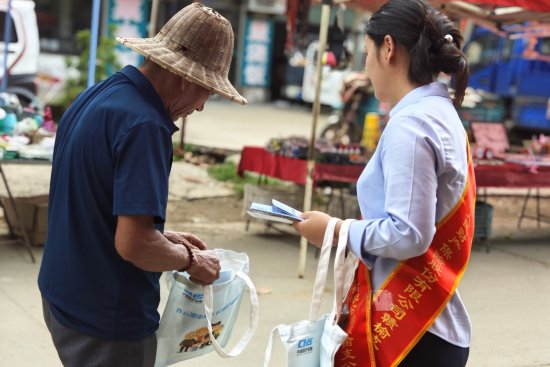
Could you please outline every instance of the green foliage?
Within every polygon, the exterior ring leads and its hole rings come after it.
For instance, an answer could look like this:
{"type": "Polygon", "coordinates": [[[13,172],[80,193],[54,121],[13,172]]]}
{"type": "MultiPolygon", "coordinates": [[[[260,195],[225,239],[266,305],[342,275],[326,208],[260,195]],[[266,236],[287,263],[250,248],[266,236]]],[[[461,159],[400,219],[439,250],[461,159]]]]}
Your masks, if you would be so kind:
{"type": "Polygon", "coordinates": [[[173,161],[180,161],[184,159],[185,159],[185,153],[192,152],[193,152],[193,146],[186,144],[185,143],[183,151],[180,147],[179,142],[177,143],[173,143],[173,149],[174,153],[173,156],[173,161]]]}
{"type": "MultiPolygon", "coordinates": [[[[74,100],[87,86],[89,58],[90,53],[91,31],[88,29],[77,32],[76,37],[77,47],[81,54],[76,58],[66,58],[67,69],[77,69],[78,75],[72,78],[67,79],[63,94],[59,101],[62,106],[66,109],[74,100]]],[[[95,81],[104,80],[114,72],[121,68],[115,52],[117,41],[113,36],[101,36],[99,42],[96,52],[95,81]]],[[[110,26],[108,34],[113,35],[116,27],[110,26]]]]}
{"type": "MultiPolygon", "coordinates": [[[[237,168],[233,162],[223,162],[225,163],[213,165],[208,168],[208,172],[209,176],[219,181],[232,183],[236,194],[240,198],[242,198],[244,194],[244,185],[247,183],[254,184],[258,184],[258,176],[247,172],[244,173],[244,177],[241,178],[237,173],[237,168]]],[[[268,178],[261,181],[263,185],[281,185],[283,181],[268,178]]]]}

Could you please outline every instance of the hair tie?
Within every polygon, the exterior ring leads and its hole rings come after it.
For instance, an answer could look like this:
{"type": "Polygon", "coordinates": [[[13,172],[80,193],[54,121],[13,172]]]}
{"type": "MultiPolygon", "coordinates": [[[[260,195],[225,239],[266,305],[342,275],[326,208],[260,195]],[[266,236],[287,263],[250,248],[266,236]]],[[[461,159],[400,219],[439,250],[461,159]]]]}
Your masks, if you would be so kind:
{"type": "Polygon", "coordinates": [[[451,44],[453,42],[453,38],[452,35],[448,34],[447,33],[444,37],[446,43],[451,44]]]}

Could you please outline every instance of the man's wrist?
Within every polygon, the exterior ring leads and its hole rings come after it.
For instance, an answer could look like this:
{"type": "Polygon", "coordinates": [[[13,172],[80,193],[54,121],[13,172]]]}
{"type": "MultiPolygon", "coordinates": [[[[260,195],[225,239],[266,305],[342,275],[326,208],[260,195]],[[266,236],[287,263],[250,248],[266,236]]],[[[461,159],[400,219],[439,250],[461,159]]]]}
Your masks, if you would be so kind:
{"type": "Polygon", "coordinates": [[[185,272],[189,270],[194,264],[195,263],[195,259],[191,246],[185,243],[181,243],[182,246],[185,247],[188,256],[187,257],[187,265],[186,265],[177,271],[179,272],[185,272]]]}

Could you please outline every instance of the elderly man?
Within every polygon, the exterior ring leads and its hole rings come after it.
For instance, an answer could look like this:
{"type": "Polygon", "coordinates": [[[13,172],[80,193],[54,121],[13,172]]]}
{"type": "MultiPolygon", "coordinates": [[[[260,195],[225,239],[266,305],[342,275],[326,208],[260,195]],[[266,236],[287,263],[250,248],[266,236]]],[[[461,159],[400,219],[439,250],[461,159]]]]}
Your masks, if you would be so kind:
{"type": "Polygon", "coordinates": [[[234,40],[231,23],[211,9],[194,2],[180,11],[152,39],[118,38],[121,43],[143,55],[146,59],[140,69],[128,66],[109,78],[84,91],[65,113],[59,124],[56,141],[50,190],[48,235],[38,281],[43,300],[44,317],[62,363],[67,366],[153,366],[156,352],[155,332],[158,326],[159,278],[162,271],[180,270],[188,272],[192,280],[202,284],[211,284],[219,275],[219,261],[200,239],[189,233],[163,233],[168,195],[168,180],[173,154],[171,136],[177,129],[173,120],[201,110],[212,92],[242,104],[247,102],[227,80],[234,40]]]}

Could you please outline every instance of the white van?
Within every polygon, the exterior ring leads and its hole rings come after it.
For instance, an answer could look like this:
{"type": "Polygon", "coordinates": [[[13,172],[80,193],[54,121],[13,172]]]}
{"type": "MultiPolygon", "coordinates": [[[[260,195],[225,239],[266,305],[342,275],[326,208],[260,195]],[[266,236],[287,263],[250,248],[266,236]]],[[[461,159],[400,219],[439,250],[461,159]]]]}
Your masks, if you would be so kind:
{"type": "MultiPolygon", "coordinates": [[[[35,80],[37,72],[39,51],[39,36],[34,1],[28,0],[12,0],[11,16],[12,21],[10,42],[8,46],[8,79],[7,92],[18,95],[23,105],[27,105],[36,95],[36,87],[35,80]]],[[[4,53],[5,49],[4,36],[6,17],[8,6],[8,0],[0,0],[0,78],[2,78],[4,73],[4,53]]]]}

